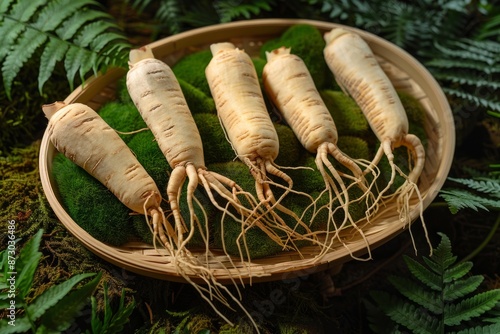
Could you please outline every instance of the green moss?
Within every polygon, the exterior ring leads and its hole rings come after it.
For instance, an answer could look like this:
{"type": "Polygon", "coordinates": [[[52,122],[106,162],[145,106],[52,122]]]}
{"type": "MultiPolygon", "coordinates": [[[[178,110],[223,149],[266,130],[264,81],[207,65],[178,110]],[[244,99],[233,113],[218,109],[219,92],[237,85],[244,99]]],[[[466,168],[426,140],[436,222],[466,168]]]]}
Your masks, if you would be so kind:
{"type": "Polygon", "coordinates": [[[242,226],[240,222],[236,222],[230,217],[226,216],[223,222],[221,222],[222,213],[218,213],[214,227],[214,246],[217,248],[223,249],[223,243],[228,254],[239,257],[240,255],[240,248],[245,258],[249,255],[252,259],[273,255],[279,253],[282,249],[282,247],[272,240],[270,238],[267,234],[258,227],[254,226],[242,233],[242,226]],[[245,248],[245,247],[245,241],[248,249],[248,255],[245,248]]]}
{"type": "Polygon", "coordinates": [[[299,24],[290,27],[278,38],[270,40],[263,44],[260,51],[260,55],[262,59],[266,59],[265,51],[271,51],[282,46],[291,48],[291,53],[298,55],[304,62],[309,70],[317,88],[321,88],[329,86],[333,76],[332,75],[324,59],[323,52],[325,42],[321,33],[317,28],[306,24],[299,24]]]}
{"type": "Polygon", "coordinates": [[[193,117],[198,128],[202,140],[205,162],[206,165],[213,163],[230,161],[234,159],[236,155],[226,137],[224,131],[217,115],[205,113],[201,113],[199,114],[194,114],[193,117]]]}
{"type": "Polygon", "coordinates": [[[205,76],[205,69],[209,63],[212,58],[211,50],[202,50],[185,56],[176,63],[172,68],[173,71],[177,78],[185,81],[200,90],[208,96],[211,96],[210,88],[209,88],[207,80],[205,76]]]}
{"type": "Polygon", "coordinates": [[[361,159],[370,160],[373,158],[373,154],[366,140],[354,136],[344,135],[339,137],[337,144],[338,148],[344,153],[353,159],[361,159]]]}
{"type": "Polygon", "coordinates": [[[300,166],[305,168],[293,169],[287,170],[287,174],[291,177],[294,182],[294,190],[301,191],[307,193],[311,193],[315,191],[322,191],[325,187],[325,183],[320,173],[317,169],[315,161],[315,156],[311,154],[307,154],[300,162],[300,166]]]}
{"type": "Polygon", "coordinates": [[[189,107],[192,114],[205,113],[210,113],[215,114],[216,112],[215,104],[213,99],[202,91],[186,81],[182,79],[178,79],[181,88],[187,103],[189,107]]]}
{"type": "MultiPolygon", "coordinates": [[[[99,115],[114,129],[120,132],[131,132],[148,127],[145,123],[137,109],[133,104],[114,101],[112,101],[103,105],[99,110],[99,115]]],[[[119,134],[122,139],[127,142],[132,139],[133,135],[129,134],[119,134]]]]}
{"type": "Polygon", "coordinates": [[[258,77],[260,82],[262,83],[261,78],[262,80],[262,75],[263,69],[267,62],[264,58],[255,57],[251,59],[253,63],[258,77]]]}
{"type": "Polygon", "coordinates": [[[283,124],[273,123],[277,133],[279,141],[279,153],[276,159],[275,158],[275,163],[281,166],[296,166],[299,159],[306,152],[303,148],[296,136],[289,126],[283,124]]]}
{"type": "Polygon", "coordinates": [[[60,153],[54,158],[53,165],[53,174],[58,186],[62,201],[72,219],[86,231],[96,239],[112,245],[120,245],[126,242],[133,234],[133,229],[129,219],[129,214],[130,210],[123,204],[102,184],[77,165],[60,153]]]}
{"type": "Polygon", "coordinates": [[[207,166],[208,170],[218,173],[236,182],[243,190],[248,192],[255,196],[255,181],[251,174],[250,175],[249,167],[239,160],[231,161],[210,164],[207,166]]]}
{"type": "Polygon", "coordinates": [[[359,107],[352,98],[340,91],[330,90],[322,90],[320,93],[322,98],[330,112],[336,125],[339,136],[344,135],[360,136],[363,137],[367,136],[371,131],[367,120],[359,107]]]}
{"type": "Polygon", "coordinates": [[[124,77],[118,80],[116,89],[117,93],[117,97],[116,102],[121,102],[125,104],[132,104],[133,106],[133,102],[127,88],[126,81],[126,76],[124,76],[124,77]]]}
{"type": "Polygon", "coordinates": [[[161,192],[165,193],[169,175],[172,170],[165,157],[159,147],[151,131],[147,130],[132,135],[128,145],[134,153],[141,164],[148,173],[155,181],[161,192]]]}

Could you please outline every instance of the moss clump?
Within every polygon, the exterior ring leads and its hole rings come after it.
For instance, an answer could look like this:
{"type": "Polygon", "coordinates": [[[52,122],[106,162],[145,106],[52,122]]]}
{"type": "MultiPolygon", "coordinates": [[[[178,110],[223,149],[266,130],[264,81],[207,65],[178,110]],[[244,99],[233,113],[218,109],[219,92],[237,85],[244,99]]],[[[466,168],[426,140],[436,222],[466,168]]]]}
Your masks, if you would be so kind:
{"type": "Polygon", "coordinates": [[[147,172],[153,179],[159,188],[161,192],[165,192],[170,172],[173,171],[159,147],[151,131],[147,130],[132,135],[130,140],[128,143],[129,148],[134,152],[138,160],[147,172]]]}
{"type": "Polygon", "coordinates": [[[53,163],[53,173],[63,202],[69,214],[75,222],[96,239],[111,245],[120,245],[128,241],[134,232],[129,219],[130,210],[122,203],[102,184],[85,171],[63,155],[59,154],[55,156],[53,163]]]}
{"type": "MultiPolygon", "coordinates": [[[[142,129],[147,127],[138,110],[133,104],[114,101],[112,101],[103,105],[99,110],[99,114],[108,124],[111,127],[117,131],[126,133],[142,129]]],[[[122,139],[127,143],[134,136],[131,134],[119,134],[122,139]]]]}
{"type": "Polygon", "coordinates": [[[373,158],[373,154],[366,140],[358,137],[352,136],[344,135],[339,137],[337,144],[338,148],[344,153],[353,159],[361,159],[370,160],[373,158]]]}
{"type": "Polygon", "coordinates": [[[214,224],[214,247],[222,249],[224,245],[226,252],[230,255],[239,257],[241,255],[246,259],[249,255],[251,259],[254,259],[274,255],[278,253],[282,250],[282,247],[272,240],[270,238],[267,234],[258,227],[254,226],[248,229],[243,233],[241,222],[236,222],[230,217],[226,216],[224,220],[221,222],[222,213],[218,213],[216,220],[217,224],[214,224]],[[248,255],[245,246],[245,242],[248,250],[248,255]]]}
{"type": "Polygon", "coordinates": [[[211,50],[202,50],[185,56],[176,63],[172,68],[173,71],[177,78],[183,80],[188,83],[200,90],[208,96],[212,96],[210,90],[207,80],[205,76],[205,69],[209,63],[212,58],[211,50]]]}
{"type": "Polygon", "coordinates": [[[275,123],[274,124],[278,136],[279,142],[279,153],[276,159],[275,158],[275,163],[281,166],[292,166],[296,165],[301,155],[305,154],[305,151],[294,133],[287,125],[275,123]]]}
{"type": "Polygon", "coordinates": [[[324,59],[323,50],[325,46],[325,42],[321,33],[316,27],[305,24],[299,24],[290,27],[278,38],[270,40],[263,44],[260,51],[260,57],[266,60],[266,51],[271,51],[282,46],[291,48],[291,53],[298,55],[305,63],[315,83],[316,87],[321,88],[329,86],[332,78],[332,75],[324,59]]]}
{"type": "Polygon", "coordinates": [[[194,114],[193,117],[201,136],[203,146],[205,162],[206,165],[213,163],[230,161],[234,159],[236,155],[225,135],[224,131],[217,115],[205,113],[201,113],[199,114],[194,114]]]}
{"type": "MultiPolygon", "coordinates": [[[[222,248],[225,243],[227,253],[234,256],[240,256],[238,244],[244,253],[244,238],[237,239],[242,231],[241,223],[236,221],[227,215],[222,222],[222,212],[217,212],[213,225],[214,243],[214,247],[222,248]]],[[[216,172],[229,178],[237,183],[246,191],[251,192],[255,197],[255,182],[250,173],[248,166],[239,161],[232,161],[228,162],[212,164],[208,166],[209,170],[216,172]]],[[[261,230],[257,227],[252,227],[246,231],[245,236],[251,258],[256,258],[275,254],[281,250],[281,247],[274,242],[261,230]]],[[[245,200],[241,197],[241,202],[245,204],[245,200]]]]}
{"type": "Polygon", "coordinates": [[[205,113],[209,113],[216,114],[216,109],[215,104],[213,99],[202,91],[186,81],[182,79],[178,79],[182,91],[190,110],[192,114],[205,113]]]}
{"type": "Polygon", "coordinates": [[[332,90],[321,90],[320,94],[331,114],[336,125],[339,136],[344,135],[348,135],[365,137],[370,132],[370,128],[368,122],[360,108],[352,98],[340,91],[332,90]]]}
{"type": "Polygon", "coordinates": [[[116,102],[121,102],[125,104],[133,104],[133,102],[129,93],[128,90],[126,83],[126,76],[124,76],[124,77],[118,80],[117,83],[116,89],[117,93],[117,97],[116,102]]]}
{"type": "Polygon", "coordinates": [[[253,63],[258,77],[261,84],[262,84],[262,75],[263,69],[267,62],[265,59],[257,57],[252,58],[252,60],[253,63]]]}
{"type": "Polygon", "coordinates": [[[300,162],[300,166],[305,168],[293,169],[287,170],[287,174],[291,177],[294,182],[294,188],[295,190],[304,192],[309,194],[315,191],[322,191],[325,187],[325,183],[320,173],[317,169],[315,161],[315,157],[311,154],[307,154],[300,162]]]}
{"type": "Polygon", "coordinates": [[[236,182],[243,190],[248,192],[255,196],[255,181],[251,174],[250,175],[249,167],[242,162],[238,160],[234,161],[230,161],[211,164],[207,166],[208,170],[218,173],[236,182]]]}

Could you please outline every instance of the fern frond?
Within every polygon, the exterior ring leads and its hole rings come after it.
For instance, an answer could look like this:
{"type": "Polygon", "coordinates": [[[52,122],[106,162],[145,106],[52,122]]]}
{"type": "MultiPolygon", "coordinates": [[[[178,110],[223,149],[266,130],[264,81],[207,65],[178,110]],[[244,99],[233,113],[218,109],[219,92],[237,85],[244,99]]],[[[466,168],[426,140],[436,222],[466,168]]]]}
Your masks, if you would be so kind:
{"type": "Polygon", "coordinates": [[[483,281],[485,277],[478,275],[474,275],[462,280],[458,280],[445,285],[443,289],[443,299],[446,301],[453,301],[466,295],[476,290],[483,281]]]}
{"type": "Polygon", "coordinates": [[[500,111],[500,102],[497,98],[496,94],[493,91],[490,97],[496,100],[493,100],[488,98],[484,98],[476,95],[472,93],[467,92],[463,90],[460,90],[447,87],[443,87],[443,91],[447,94],[457,97],[470,102],[475,105],[487,108],[494,111],[500,111]]]}
{"type": "Polygon", "coordinates": [[[58,37],[62,40],[68,41],[88,22],[92,22],[95,20],[103,20],[110,19],[110,17],[107,13],[94,10],[90,10],[87,8],[83,8],[80,12],[75,13],[62,23],[55,31],[58,37]]]}
{"type": "Polygon", "coordinates": [[[169,30],[169,33],[174,34],[181,32],[181,22],[182,18],[181,13],[181,3],[177,0],[165,0],[160,3],[158,10],[156,14],[156,18],[161,22],[165,23],[169,30]]]}
{"type": "Polygon", "coordinates": [[[394,276],[389,276],[388,279],[393,286],[403,295],[410,300],[421,306],[426,308],[433,313],[437,315],[441,314],[443,311],[444,305],[440,298],[440,292],[429,290],[417,283],[413,280],[407,278],[394,276]]]}
{"type": "Polygon", "coordinates": [[[463,70],[459,72],[455,71],[451,72],[446,72],[437,70],[433,70],[432,73],[435,78],[439,80],[462,85],[466,85],[474,87],[487,87],[495,90],[500,88],[500,81],[494,81],[490,78],[485,78],[477,75],[477,73],[463,70]]]}
{"type": "Polygon", "coordinates": [[[479,192],[490,195],[494,197],[500,197],[500,180],[491,178],[476,178],[472,179],[458,178],[449,177],[448,179],[455,182],[459,183],[479,192]]]}
{"type": "Polygon", "coordinates": [[[461,330],[460,331],[451,333],[452,334],[496,334],[500,333],[500,323],[495,324],[483,326],[477,326],[473,328],[461,330]]]}
{"type": "Polygon", "coordinates": [[[6,57],[2,65],[2,72],[5,88],[10,99],[10,92],[12,83],[22,67],[28,59],[30,59],[34,52],[47,40],[47,36],[38,32],[38,31],[32,29],[28,29],[18,40],[16,48],[10,51],[10,52],[6,57]]]}
{"type": "Polygon", "coordinates": [[[385,300],[387,302],[379,303],[378,305],[393,321],[409,329],[414,333],[421,334],[431,334],[440,333],[439,329],[443,326],[438,319],[429,314],[410,303],[394,295],[389,295],[388,293],[380,291],[375,291],[371,293],[373,299],[381,301],[385,300]]]}
{"type": "Polygon", "coordinates": [[[466,190],[458,189],[442,189],[440,192],[440,196],[446,201],[449,207],[451,213],[455,214],[461,209],[467,208],[476,211],[480,209],[487,211],[489,211],[488,207],[495,208],[500,208],[500,201],[494,201],[474,194],[466,190]]]}
{"type": "Polygon", "coordinates": [[[40,70],[38,78],[38,87],[41,94],[41,89],[50,77],[57,63],[63,60],[67,50],[69,46],[61,40],[51,37],[45,48],[40,58],[40,70]]]}
{"type": "Polygon", "coordinates": [[[270,11],[271,8],[268,2],[264,0],[260,0],[240,1],[237,0],[233,1],[227,1],[214,3],[215,9],[219,15],[221,23],[229,22],[237,18],[242,17],[248,19],[252,17],[252,15],[259,15],[263,11],[270,11]]]}
{"type": "Polygon", "coordinates": [[[435,48],[440,51],[441,57],[445,58],[470,60],[478,62],[491,66],[497,63],[497,53],[495,53],[480,47],[480,45],[472,45],[468,44],[458,41],[451,41],[446,44],[440,43],[434,43],[435,48]]]}
{"type": "Polygon", "coordinates": [[[462,322],[481,315],[494,307],[497,302],[500,301],[500,290],[491,290],[475,295],[456,304],[445,304],[444,323],[449,326],[458,325],[462,322]]]}
{"type": "Polygon", "coordinates": [[[441,59],[433,59],[425,62],[425,66],[432,69],[434,67],[438,68],[453,69],[461,68],[466,69],[470,69],[474,70],[488,74],[495,74],[500,73],[500,66],[485,67],[484,63],[482,62],[471,60],[446,59],[441,59]]]}
{"type": "Polygon", "coordinates": [[[444,271],[443,276],[443,280],[445,283],[449,283],[453,281],[461,278],[469,273],[473,266],[472,262],[468,261],[464,262],[462,262],[444,271]]]}
{"type": "Polygon", "coordinates": [[[93,8],[101,5],[96,1],[90,0],[19,0],[13,6],[1,7],[5,9],[0,14],[0,42],[2,46],[0,50],[0,59],[5,90],[9,99],[12,83],[29,58],[33,58],[38,50],[42,50],[40,54],[40,68],[38,78],[39,90],[42,91],[44,85],[52,74],[56,64],[63,61],[71,90],[76,73],[79,73],[81,81],[92,70],[94,74],[110,65],[119,66],[125,66],[126,55],[130,47],[125,37],[120,33],[117,25],[108,19],[109,15],[93,8]]]}
{"type": "MultiPolygon", "coordinates": [[[[487,322],[496,312],[495,305],[500,305],[500,289],[495,289],[473,295],[464,299],[464,297],[474,292],[484,279],[480,276],[471,276],[467,278],[463,278],[472,268],[472,262],[464,262],[455,264],[456,258],[451,251],[451,242],[445,234],[439,233],[442,241],[433,252],[434,256],[425,263],[432,263],[433,269],[429,270],[423,265],[407,256],[404,257],[411,274],[416,278],[425,283],[430,289],[417,283],[411,278],[401,278],[389,277],[390,282],[401,295],[392,295],[386,292],[372,291],[370,294],[384,314],[389,316],[391,320],[415,333],[424,332],[441,333],[453,333],[453,326],[466,326],[465,322],[475,318],[470,324],[479,325],[480,321],[487,322]]],[[[488,330],[495,327],[484,326],[471,329],[470,334],[481,328],[488,330]]],[[[373,307],[369,311],[373,314],[373,307]]],[[[387,324],[392,328],[393,324],[387,324]]]]}
{"type": "Polygon", "coordinates": [[[404,260],[411,273],[418,279],[423,283],[432,289],[437,291],[441,291],[443,287],[442,282],[440,275],[433,272],[429,270],[424,266],[415,260],[405,255],[404,260]]]}
{"type": "Polygon", "coordinates": [[[442,275],[443,271],[445,270],[455,263],[457,258],[456,256],[453,256],[451,248],[451,242],[449,238],[445,235],[441,233],[438,233],[439,236],[441,236],[441,241],[435,249],[432,258],[429,260],[428,258],[424,257],[425,262],[429,265],[429,262],[437,263],[437,267],[433,269],[436,273],[442,275]]]}

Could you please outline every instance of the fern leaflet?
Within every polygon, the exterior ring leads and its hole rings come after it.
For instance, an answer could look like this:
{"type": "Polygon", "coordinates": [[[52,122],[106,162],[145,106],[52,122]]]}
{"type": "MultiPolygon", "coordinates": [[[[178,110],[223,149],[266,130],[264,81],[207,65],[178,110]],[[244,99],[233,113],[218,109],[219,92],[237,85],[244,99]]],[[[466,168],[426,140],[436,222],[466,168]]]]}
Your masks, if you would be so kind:
{"type": "Polygon", "coordinates": [[[463,178],[449,178],[449,180],[455,182],[468,188],[469,189],[459,189],[455,188],[451,189],[442,189],[440,195],[448,204],[451,212],[455,213],[464,208],[469,208],[475,210],[481,209],[485,210],[492,209],[500,209],[500,179],[492,175],[480,175],[478,174],[469,179],[463,178]]]}
{"type": "Polygon", "coordinates": [[[5,92],[9,98],[14,79],[28,60],[34,56],[40,49],[40,68],[38,78],[39,91],[42,91],[44,85],[51,76],[58,61],[64,63],[69,85],[72,90],[76,73],[79,73],[81,81],[91,70],[95,74],[99,71],[103,71],[109,66],[125,66],[130,45],[115,23],[109,20],[110,16],[97,9],[100,3],[90,0],[39,0],[35,1],[21,0],[8,7],[2,4],[0,15],[0,43],[4,46],[0,50],[0,59],[5,92]]]}
{"type": "Polygon", "coordinates": [[[500,299],[500,289],[491,290],[475,295],[456,304],[449,303],[445,305],[445,314],[444,321],[447,326],[455,325],[459,325],[461,322],[469,320],[474,317],[478,317],[495,306],[495,305],[500,299]]]}
{"type": "Polygon", "coordinates": [[[454,178],[450,177],[449,180],[459,183],[479,192],[500,198],[500,180],[496,179],[488,178],[482,178],[478,177],[473,179],[458,178],[454,178]]]}
{"type": "Polygon", "coordinates": [[[474,275],[462,280],[455,281],[448,284],[443,288],[443,299],[446,301],[451,301],[462,297],[476,290],[483,281],[485,277],[478,275],[474,275]]]}
{"type": "Polygon", "coordinates": [[[448,204],[451,213],[455,214],[461,209],[466,209],[464,208],[472,209],[476,211],[480,209],[484,210],[489,211],[488,207],[496,208],[500,208],[500,201],[493,201],[480,196],[474,194],[466,190],[458,189],[441,189],[440,195],[448,204]]]}
{"type": "Polygon", "coordinates": [[[371,291],[370,295],[377,305],[366,302],[369,315],[368,319],[376,324],[371,327],[377,333],[384,333],[383,328],[375,319],[376,314],[380,310],[396,324],[386,324],[394,333],[409,330],[413,333],[431,333],[435,334],[452,333],[482,333],[497,328],[487,324],[494,313],[494,306],[500,303],[500,289],[493,289],[485,292],[473,294],[484,280],[480,275],[464,277],[469,274],[473,264],[467,261],[456,263],[456,258],[451,251],[451,242],[446,235],[439,233],[442,240],[429,259],[424,256],[424,263],[433,267],[429,268],[406,255],[404,258],[412,277],[389,277],[390,282],[398,294],[392,294],[386,291],[371,291]],[[469,324],[471,328],[467,331],[463,331],[469,324]],[[460,325],[461,332],[456,332],[460,325]],[[426,284],[421,286],[420,282],[426,284]]]}

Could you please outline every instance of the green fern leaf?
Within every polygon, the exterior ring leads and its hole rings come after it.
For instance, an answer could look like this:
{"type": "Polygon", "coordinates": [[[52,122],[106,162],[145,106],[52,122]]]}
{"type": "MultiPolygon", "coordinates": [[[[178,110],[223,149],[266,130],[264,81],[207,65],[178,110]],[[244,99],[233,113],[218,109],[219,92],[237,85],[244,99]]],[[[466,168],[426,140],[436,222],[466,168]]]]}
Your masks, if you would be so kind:
{"type": "Polygon", "coordinates": [[[371,294],[375,300],[386,300],[387,302],[378,304],[381,309],[395,322],[409,329],[414,333],[419,334],[431,334],[440,333],[439,328],[443,326],[438,319],[430,315],[423,310],[418,309],[417,307],[394,295],[389,295],[388,293],[380,291],[373,291],[371,294]]]}
{"type": "Polygon", "coordinates": [[[98,273],[91,281],[69,293],[59,300],[59,302],[46,311],[40,319],[41,324],[38,330],[42,328],[52,331],[61,332],[67,330],[72,324],[75,318],[86,304],[99,283],[101,279],[102,273],[98,273]]]}
{"type": "Polygon", "coordinates": [[[70,89],[73,90],[74,88],[74,82],[76,74],[79,70],[83,60],[90,58],[90,52],[85,49],[81,48],[77,46],[71,45],[68,50],[65,57],[64,61],[64,65],[66,72],[67,78],[70,85],[70,89]]]}
{"type": "Polygon", "coordinates": [[[56,34],[63,40],[67,41],[74,37],[77,33],[87,22],[91,22],[95,20],[101,19],[103,20],[111,17],[106,13],[85,8],[80,11],[74,14],[70,17],[56,30],[56,34]]]}
{"type": "Polygon", "coordinates": [[[477,45],[473,46],[469,45],[455,41],[453,42],[449,42],[449,46],[438,43],[434,43],[434,47],[441,52],[441,57],[450,57],[450,59],[460,59],[476,61],[483,64],[483,66],[487,65],[490,66],[494,65],[497,61],[497,54],[481,48],[477,45]]]}
{"type": "Polygon", "coordinates": [[[69,47],[67,43],[55,38],[51,37],[45,48],[42,54],[40,59],[40,63],[38,81],[38,85],[40,93],[42,93],[42,88],[51,76],[55,67],[56,63],[62,61],[69,47]]]}
{"type": "Polygon", "coordinates": [[[447,202],[451,213],[455,214],[461,209],[467,208],[476,211],[480,209],[487,211],[489,211],[488,207],[489,208],[500,208],[500,201],[490,199],[480,196],[478,196],[466,190],[460,189],[442,189],[440,192],[440,196],[447,202]]]}
{"type": "Polygon", "coordinates": [[[478,61],[470,60],[443,59],[434,59],[425,62],[426,67],[430,68],[432,72],[433,67],[439,68],[454,69],[460,68],[465,69],[470,69],[475,70],[489,74],[493,74],[500,73],[500,66],[485,67],[483,63],[478,61]]]}
{"type": "Polygon", "coordinates": [[[14,5],[9,13],[10,18],[21,22],[28,22],[37,11],[39,7],[40,7],[46,4],[46,0],[35,0],[31,1],[17,1],[15,5],[14,5]]]}
{"type": "Polygon", "coordinates": [[[0,14],[6,13],[9,8],[13,0],[4,0],[0,2],[0,14]]]}
{"type": "Polygon", "coordinates": [[[444,323],[449,326],[455,325],[459,325],[460,323],[481,315],[494,307],[497,302],[500,301],[500,289],[494,289],[496,290],[491,290],[475,295],[456,304],[445,304],[444,323]]]}
{"type": "MultiPolygon", "coordinates": [[[[500,101],[494,100],[487,98],[480,97],[471,93],[465,91],[452,88],[448,87],[443,87],[443,91],[448,94],[471,102],[475,105],[484,107],[490,109],[494,111],[500,111],[500,101]]],[[[492,98],[496,97],[493,93],[492,98]]]]}
{"type": "Polygon", "coordinates": [[[78,10],[90,3],[88,1],[68,0],[57,0],[48,3],[41,11],[32,26],[35,29],[46,32],[54,31],[62,22],[78,10]]]}
{"type": "Polygon", "coordinates": [[[65,281],[57,285],[51,287],[45,291],[34,300],[27,308],[27,309],[33,320],[35,320],[42,316],[48,309],[57,304],[64,296],[68,294],[73,287],[78,283],[84,279],[96,275],[89,273],[85,273],[76,275],[65,281]]]}
{"type": "Polygon", "coordinates": [[[410,271],[413,275],[423,283],[428,286],[432,289],[437,291],[441,291],[443,287],[443,283],[440,275],[437,274],[429,270],[421,264],[415,260],[409,257],[405,256],[404,260],[410,271]]]}
{"type": "Polygon", "coordinates": [[[0,26],[0,42],[2,46],[0,49],[0,61],[3,60],[10,50],[11,46],[17,37],[24,31],[25,27],[21,24],[16,21],[4,18],[3,22],[0,26]]]}
{"type": "Polygon", "coordinates": [[[492,80],[492,78],[484,78],[476,74],[478,73],[473,73],[464,70],[459,72],[455,71],[451,72],[446,72],[437,70],[433,70],[432,75],[438,80],[443,82],[447,82],[456,83],[462,85],[467,85],[475,87],[487,87],[495,90],[500,88],[500,82],[492,80]]]}
{"type": "Polygon", "coordinates": [[[468,187],[474,190],[496,197],[500,197],[500,179],[484,178],[469,179],[461,178],[454,178],[450,177],[449,180],[459,183],[468,187]]]}
{"type": "Polygon", "coordinates": [[[460,331],[451,333],[452,334],[496,334],[500,333],[500,323],[496,324],[495,324],[483,326],[477,326],[473,328],[461,330],[460,331]]]}
{"type": "Polygon", "coordinates": [[[409,299],[421,306],[426,308],[430,311],[435,314],[442,314],[444,305],[440,297],[440,293],[435,291],[430,291],[421,285],[410,279],[402,277],[393,276],[389,276],[388,279],[395,288],[402,294],[409,299]]]}
{"type": "Polygon", "coordinates": [[[463,262],[456,265],[444,271],[443,276],[443,280],[445,283],[449,283],[453,281],[461,278],[469,273],[473,266],[472,262],[468,261],[467,262],[463,262]]]}
{"type": "Polygon", "coordinates": [[[448,302],[453,301],[475,291],[483,281],[484,277],[479,275],[475,275],[462,280],[458,280],[445,285],[443,289],[443,299],[448,302]]]}
{"type": "Polygon", "coordinates": [[[181,32],[181,22],[182,18],[180,4],[178,0],[166,0],[161,2],[157,12],[156,17],[160,22],[164,22],[168,23],[168,29],[171,34],[175,34],[181,32]]]}
{"type": "Polygon", "coordinates": [[[74,41],[75,44],[83,48],[88,47],[93,40],[98,36],[106,31],[110,28],[114,27],[114,23],[103,21],[97,21],[92,23],[88,24],[82,29],[80,33],[74,41]]]}
{"type": "Polygon", "coordinates": [[[220,22],[224,23],[229,22],[239,17],[242,17],[246,19],[250,19],[254,15],[259,15],[262,10],[268,11],[272,10],[268,2],[263,0],[254,0],[249,3],[245,3],[241,1],[235,1],[219,2],[215,4],[216,10],[220,17],[220,22]]]}
{"type": "Polygon", "coordinates": [[[5,90],[9,98],[12,82],[29,58],[33,57],[38,50],[42,49],[40,56],[40,69],[38,77],[39,88],[41,92],[44,85],[52,74],[57,62],[63,62],[70,87],[72,89],[77,72],[82,82],[92,70],[94,75],[99,71],[104,70],[109,66],[126,66],[126,56],[130,47],[125,37],[120,35],[118,27],[112,21],[109,14],[91,8],[101,6],[97,1],[89,0],[20,0],[14,5],[1,13],[0,18],[4,20],[0,26],[0,42],[5,47],[0,50],[0,58],[5,90]]]}
{"type": "Polygon", "coordinates": [[[17,43],[17,47],[8,54],[4,61],[2,68],[5,89],[8,97],[10,98],[12,83],[22,67],[25,63],[42,44],[47,40],[47,36],[44,34],[32,29],[28,29],[26,33],[22,35],[17,43]]]}

